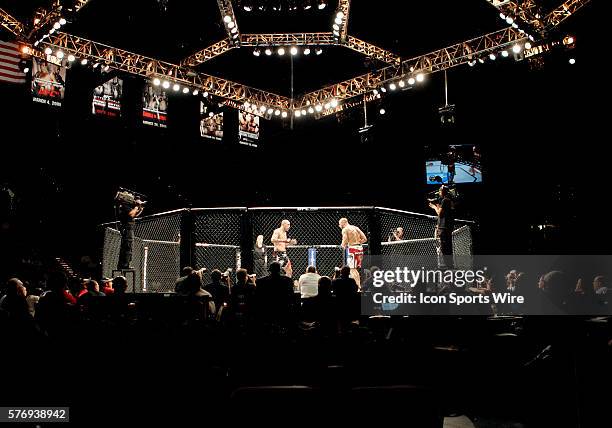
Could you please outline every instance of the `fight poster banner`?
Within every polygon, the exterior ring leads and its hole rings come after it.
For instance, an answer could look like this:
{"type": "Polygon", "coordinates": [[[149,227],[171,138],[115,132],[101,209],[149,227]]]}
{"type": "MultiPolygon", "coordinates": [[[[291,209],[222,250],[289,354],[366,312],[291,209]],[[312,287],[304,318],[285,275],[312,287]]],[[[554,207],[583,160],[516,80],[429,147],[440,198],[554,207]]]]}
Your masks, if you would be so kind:
{"type": "Polygon", "coordinates": [[[224,134],[224,116],[223,112],[214,111],[211,106],[208,105],[201,101],[200,104],[200,136],[203,138],[215,141],[222,141],[224,134]]]}
{"type": "Polygon", "coordinates": [[[253,147],[258,147],[259,138],[260,134],[260,117],[252,113],[243,111],[239,111],[239,143],[245,145],[253,147]]]}
{"type": "Polygon", "coordinates": [[[48,56],[49,61],[45,61],[34,58],[32,66],[32,91],[33,101],[37,103],[46,104],[55,107],[61,107],[63,102],[65,91],[66,73],[66,69],[62,64],[60,60],[52,56],[48,56]]]}
{"type": "Polygon", "coordinates": [[[119,117],[121,113],[121,101],[123,90],[123,81],[120,77],[115,77],[99,86],[94,89],[94,94],[92,104],[92,114],[107,117],[119,117]]]}
{"type": "Polygon", "coordinates": [[[143,94],[143,124],[163,128],[167,128],[167,121],[168,99],[167,94],[164,89],[158,86],[150,85],[146,85],[143,94]]]}

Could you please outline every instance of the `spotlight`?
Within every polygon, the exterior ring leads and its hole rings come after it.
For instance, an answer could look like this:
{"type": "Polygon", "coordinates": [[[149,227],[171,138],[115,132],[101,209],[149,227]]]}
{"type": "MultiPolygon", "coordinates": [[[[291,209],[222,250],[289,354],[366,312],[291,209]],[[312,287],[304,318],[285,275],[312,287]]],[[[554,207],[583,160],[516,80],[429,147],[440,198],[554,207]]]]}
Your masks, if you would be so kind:
{"type": "Polygon", "coordinates": [[[95,64],[94,62],[93,68],[95,69],[101,64],[97,62],[95,64]]]}
{"type": "Polygon", "coordinates": [[[290,51],[291,55],[295,56],[296,55],[298,54],[298,48],[294,46],[292,47],[291,47],[290,51]]]}
{"type": "Polygon", "coordinates": [[[512,51],[516,54],[520,53],[522,50],[522,46],[520,44],[516,44],[512,47],[512,51]]]}
{"type": "Polygon", "coordinates": [[[342,23],[342,18],[338,18],[338,16],[335,20],[335,22],[337,25],[341,25],[342,23]]]}
{"type": "Polygon", "coordinates": [[[262,105],[260,108],[260,110],[263,114],[266,110],[266,107],[262,105]]]}
{"type": "Polygon", "coordinates": [[[105,68],[104,66],[103,71],[107,72],[109,71],[110,67],[109,65],[105,65],[105,68]]]}
{"type": "Polygon", "coordinates": [[[199,90],[198,89],[194,89],[192,93],[192,95],[196,96],[197,95],[199,94],[199,90]]]}
{"type": "Polygon", "coordinates": [[[243,105],[245,109],[248,109],[250,107],[250,103],[247,101],[245,101],[243,105]]]}
{"type": "Polygon", "coordinates": [[[26,66],[23,70],[23,73],[27,74],[30,70],[30,68],[26,66]]]}
{"type": "Polygon", "coordinates": [[[281,114],[282,119],[283,118],[286,118],[288,115],[289,114],[285,111],[284,110],[281,114]]]}
{"type": "Polygon", "coordinates": [[[387,91],[385,87],[382,87],[380,88],[381,92],[386,93],[387,91]]]}
{"type": "Polygon", "coordinates": [[[338,100],[334,98],[335,99],[332,99],[330,103],[333,108],[337,107],[338,103],[338,100]]]}
{"type": "Polygon", "coordinates": [[[88,61],[85,57],[84,59],[81,60],[81,65],[87,65],[88,61]]]}
{"type": "Polygon", "coordinates": [[[279,116],[281,113],[281,111],[277,109],[277,110],[274,111],[274,114],[275,116],[279,116]]]}
{"type": "Polygon", "coordinates": [[[376,89],[374,89],[373,92],[374,95],[378,95],[379,93],[380,92],[376,89]]]}
{"type": "Polygon", "coordinates": [[[323,106],[321,104],[317,104],[315,108],[315,109],[317,112],[321,112],[323,110],[323,106]]]}
{"type": "Polygon", "coordinates": [[[482,64],[484,64],[485,61],[483,60],[485,59],[479,58],[478,57],[478,62],[482,64]]]}
{"type": "Polygon", "coordinates": [[[51,29],[48,34],[50,35],[54,33],[55,33],[56,29],[55,31],[55,28],[51,28],[51,29]]]}
{"type": "Polygon", "coordinates": [[[34,44],[35,48],[36,47],[40,44],[40,39],[38,42],[37,40],[34,44]]]}
{"type": "Polygon", "coordinates": [[[312,6],[310,1],[307,1],[305,5],[304,6],[304,10],[308,10],[311,9],[312,6]]]}
{"type": "Polygon", "coordinates": [[[295,114],[296,117],[300,117],[301,116],[301,112],[300,110],[296,110],[294,114],[295,114]]]}
{"type": "Polygon", "coordinates": [[[339,31],[340,28],[338,24],[336,23],[334,24],[332,25],[334,26],[332,26],[335,31],[339,31]]]}
{"type": "Polygon", "coordinates": [[[76,59],[76,57],[74,56],[75,55],[69,54],[67,59],[69,63],[70,62],[74,62],[76,59]]]}
{"type": "Polygon", "coordinates": [[[53,25],[53,29],[58,30],[61,26],[59,22],[57,22],[53,25]]]}
{"type": "Polygon", "coordinates": [[[336,19],[340,19],[344,18],[344,13],[342,11],[338,11],[340,12],[337,12],[336,17],[336,19]]]}
{"type": "Polygon", "coordinates": [[[310,48],[306,47],[308,48],[305,48],[303,53],[305,54],[303,55],[309,55],[311,51],[310,48]]]}
{"type": "Polygon", "coordinates": [[[166,81],[164,81],[162,85],[162,86],[164,89],[168,89],[170,86],[170,82],[166,81]]]}
{"type": "Polygon", "coordinates": [[[208,116],[209,114],[209,117],[213,117],[214,115],[214,113],[213,112],[209,112],[208,116]]]}
{"type": "Polygon", "coordinates": [[[408,79],[408,83],[411,85],[414,85],[416,81],[415,78],[411,77],[408,79]]]}
{"type": "Polygon", "coordinates": [[[532,46],[530,42],[526,42],[524,46],[526,50],[527,49],[531,49],[532,46]]]}
{"type": "Polygon", "coordinates": [[[312,114],[313,112],[314,114],[314,110],[313,107],[309,107],[308,109],[308,113],[312,114]]]}
{"type": "Polygon", "coordinates": [[[502,57],[508,57],[509,55],[509,54],[507,50],[503,50],[501,53],[502,57]]]}
{"type": "Polygon", "coordinates": [[[335,36],[339,36],[339,31],[338,30],[334,30],[333,33],[335,36]]]}
{"type": "Polygon", "coordinates": [[[386,114],[386,110],[384,108],[380,108],[379,112],[381,115],[385,115],[386,114]]]}
{"type": "Polygon", "coordinates": [[[153,83],[155,86],[159,86],[161,83],[161,82],[159,78],[155,78],[153,81],[153,83]]]}
{"type": "Polygon", "coordinates": [[[512,26],[514,29],[518,29],[518,27],[519,29],[518,24],[516,24],[516,22],[512,24],[512,26]]]}
{"type": "Polygon", "coordinates": [[[475,60],[473,61],[468,61],[468,65],[471,67],[475,66],[476,62],[475,60]]]}
{"type": "Polygon", "coordinates": [[[576,62],[575,58],[570,58],[569,60],[569,64],[572,65],[574,65],[576,62]]]}
{"type": "Polygon", "coordinates": [[[489,57],[493,62],[496,58],[496,55],[493,53],[492,52],[489,56],[489,57]]]}
{"type": "Polygon", "coordinates": [[[244,10],[248,12],[252,11],[252,6],[249,5],[245,5],[243,8],[244,10]]]}
{"type": "Polygon", "coordinates": [[[307,113],[306,109],[302,109],[301,112],[302,116],[305,116],[307,113]]]}
{"type": "Polygon", "coordinates": [[[46,55],[51,55],[52,53],[52,49],[48,47],[47,47],[44,52],[45,52],[46,55]]]}
{"type": "Polygon", "coordinates": [[[67,22],[65,18],[60,18],[59,23],[62,26],[66,24],[67,22]]]}
{"type": "Polygon", "coordinates": [[[182,92],[185,94],[187,94],[189,92],[189,88],[185,87],[182,92]]]}
{"type": "Polygon", "coordinates": [[[279,56],[283,56],[285,53],[285,49],[282,47],[280,47],[277,52],[279,56]]]}
{"type": "Polygon", "coordinates": [[[259,57],[261,54],[261,50],[257,48],[257,49],[254,50],[253,53],[254,56],[259,57]]]}
{"type": "Polygon", "coordinates": [[[508,16],[507,18],[506,16],[506,22],[510,25],[514,23],[514,19],[512,17],[508,16]]]}
{"type": "Polygon", "coordinates": [[[207,98],[209,95],[210,94],[206,91],[203,93],[203,97],[207,98]]]}
{"type": "Polygon", "coordinates": [[[424,81],[425,75],[422,73],[418,73],[420,74],[417,74],[416,78],[417,82],[422,82],[424,81]]]}
{"type": "Polygon", "coordinates": [[[331,107],[331,103],[328,102],[327,104],[326,102],[324,106],[325,110],[329,110],[331,107]]]}
{"type": "Polygon", "coordinates": [[[507,19],[506,18],[505,14],[503,12],[499,14],[500,18],[503,20],[507,19]]]}
{"type": "Polygon", "coordinates": [[[28,46],[23,46],[21,50],[23,54],[29,54],[30,50],[28,46]]]}
{"type": "Polygon", "coordinates": [[[319,10],[323,10],[326,6],[326,2],[322,0],[320,2],[319,0],[318,8],[319,10]]]}
{"type": "Polygon", "coordinates": [[[395,83],[391,83],[389,87],[391,90],[396,90],[396,88],[397,88],[395,83]]]}
{"type": "Polygon", "coordinates": [[[323,51],[321,48],[316,48],[315,50],[315,54],[317,55],[321,55],[323,51]]]}
{"type": "Polygon", "coordinates": [[[265,50],[265,54],[268,56],[272,55],[272,50],[270,48],[266,48],[265,50]]]}
{"type": "Polygon", "coordinates": [[[223,17],[223,19],[226,24],[230,23],[231,21],[232,23],[232,19],[231,16],[227,15],[223,17]]]}
{"type": "Polygon", "coordinates": [[[63,59],[64,57],[64,52],[60,50],[56,52],[56,57],[59,59],[63,59]]]}
{"type": "Polygon", "coordinates": [[[228,28],[233,29],[235,25],[233,21],[231,23],[230,21],[227,25],[228,28]]]}
{"type": "Polygon", "coordinates": [[[40,19],[39,18],[35,18],[37,19],[34,19],[34,24],[37,25],[40,23],[40,19]]]}
{"type": "Polygon", "coordinates": [[[564,40],[564,44],[569,45],[574,44],[574,40],[575,41],[573,36],[567,36],[564,40]]]}
{"type": "Polygon", "coordinates": [[[274,111],[272,108],[270,108],[267,110],[267,114],[271,115],[274,111]]]}
{"type": "Polygon", "coordinates": [[[398,83],[399,87],[403,88],[404,86],[405,88],[405,82],[402,80],[401,79],[398,83]]]}

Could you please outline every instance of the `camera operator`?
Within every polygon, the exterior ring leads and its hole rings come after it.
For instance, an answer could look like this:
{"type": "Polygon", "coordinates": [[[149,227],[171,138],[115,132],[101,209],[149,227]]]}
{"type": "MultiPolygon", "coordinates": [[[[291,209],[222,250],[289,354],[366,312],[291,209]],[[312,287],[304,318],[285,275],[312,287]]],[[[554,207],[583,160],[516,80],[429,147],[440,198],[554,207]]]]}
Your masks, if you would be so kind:
{"type": "Polygon", "coordinates": [[[135,218],[142,214],[144,207],[139,198],[135,198],[135,205],[129,205],[125,203],[119,203],[117,206],[117,212],[119,223],[120,223],[121,243],[118,266],[118,269],[134,269],[131,265],[132,259],[134,235],[135,218]]]}
{"type": "Polygon", "coordinates": [[[450,269],[453,267],[453,256],[452,233],[454,228],[453,203],[450,197],[448,187],[443,185],[438,192],[439,199],[435,202],[430,202],[429,206],[434,209],[437,215],[437,220],[435,232],[435,237],[437,242],[438,260],[439,267],[450,269]]]}

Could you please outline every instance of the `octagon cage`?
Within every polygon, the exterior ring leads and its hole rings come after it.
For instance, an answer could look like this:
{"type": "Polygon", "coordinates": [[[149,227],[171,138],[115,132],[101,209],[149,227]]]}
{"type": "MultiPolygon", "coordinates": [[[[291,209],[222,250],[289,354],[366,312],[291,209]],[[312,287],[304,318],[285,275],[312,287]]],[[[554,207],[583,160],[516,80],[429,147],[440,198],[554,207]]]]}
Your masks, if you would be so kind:
{"type": "MultiPolygon", "coordinates": [[[[182,266],[190,266],[196,269],[206,268],[203,279],[205,283],[210,282],[210,272],[216,268],[235,279],[235,271],[242,267],[260,277],[267,274],[267,265],[274,260],[271,238],[274,230],[285,220],[290,220],[289,238],[296,240],[298,244],[287,246],[287,254],[292,263],[293,279],[298,279],[308,266],[315,265],[319,274],[331,276],[346,263],[346,252],[341,246],[342,237],[338,222],[340,218],[347,218],[349,223],[360,228],[369,240],[364,246],[366,270],[369,256],[390,266],[395,262],[414,256],[437,260],[437,242],[433,235],[437,217],[428,215],[381,207],[235,208],[211,208],[183,209],[146,216],[136,220],[132,265],[133,269],[128,272],[117,271],[121,238],[117,221],[101,225],[104,238],[102,264],[102,274],[108,278],[123,274],[130,280],[130,292],[172,292],[182,266]],[[259,235],[263,235],[264,263],[254,263],[255,244],[259,235]],[[391,233],[399,227],[403,228],[404,236],[399,240],[390,241],[391,233]]],[[[465,256],[472,256],[472,233],[476,223],[464,220],[456,220],[453,235],[454,260],[469,260],[465,256]]]]}

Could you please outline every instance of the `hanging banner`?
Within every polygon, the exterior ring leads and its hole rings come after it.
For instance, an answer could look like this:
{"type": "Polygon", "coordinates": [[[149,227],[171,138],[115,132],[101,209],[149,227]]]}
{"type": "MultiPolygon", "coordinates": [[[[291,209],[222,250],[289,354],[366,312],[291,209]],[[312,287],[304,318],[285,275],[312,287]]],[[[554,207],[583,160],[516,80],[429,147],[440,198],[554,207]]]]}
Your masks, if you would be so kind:
{"type": "Polygon", "coordinates": [[[64,99],[66,76],[66,68],[62,66],[61,61],[52,56],[48,56],[48,61],[43,61],[33,57],[32,70],[32,91],[33,101],[38,103],[45,104],[56,107],[61,107],[64,99]]]}
{"type": "Polygon", "coordinates": [[[200,135],[204,138],[216,141],[222,141],[224,133],[224,117],[223,112],[216,112],[208,105],[201,101],[200,102],[200,135]]]}
{"type": "Polygon", "coordinates": [[[150,85],[146,85],[144,89],[143,98],[143,124],[163,128],[167,128],[167,120],[168,98],[164,89],[158,86],[150,85]]]}
{"type": "Polygon", "coordinates": [[[258,147],[260,126],[260,117],[248,112],[243,111],[239,111],[239,143],[245,145],[253,147],[258,147]]]}
{"type": "Polygon", "coordinates": [[[121,113],[121,100],[123,89],[123,81],[120,77],[115,77],[99,86],[94,89],[94,94],[92,104],[92,114],[108,117],[119,117],[121,113]]]}

